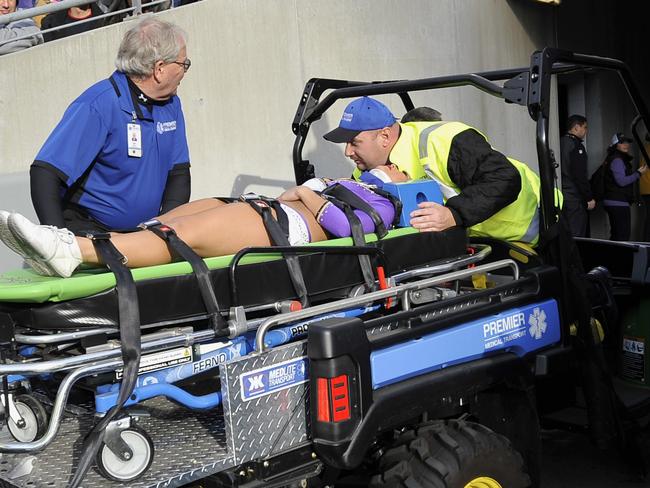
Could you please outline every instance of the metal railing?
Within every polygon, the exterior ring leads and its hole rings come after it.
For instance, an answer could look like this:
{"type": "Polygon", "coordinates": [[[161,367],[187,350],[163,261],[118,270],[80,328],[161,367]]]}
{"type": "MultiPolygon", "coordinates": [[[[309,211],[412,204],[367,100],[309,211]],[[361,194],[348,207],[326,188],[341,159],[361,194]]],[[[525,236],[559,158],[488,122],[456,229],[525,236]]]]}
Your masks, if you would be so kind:
{"type": "MultiPolygon", "coordinates": [[[[140,0],[132,0],[132,6],[120,10],[110,11],[100,15],[94,16],[68,24],[53,27],[49,29],[42,30],[37,34],[27,34],[0,42],[0,46],[20,40],[31,38],[51,32],[62,30],[75,26],[90,22],[94,22],[111,17],[131,13],[122,20],[134,18],[144,13],[150,8],[154,6],[169,3],[169,8],[173,8],[173,1],[169,0],[155,0],[144,3],[140,0]]],[[[27,9],[19,10],[10,14],[0,15],[0,27],[1,27],[11,22],[48,14],[91,3],[97,3],[86,0],[64,0],[27,9]]]]}

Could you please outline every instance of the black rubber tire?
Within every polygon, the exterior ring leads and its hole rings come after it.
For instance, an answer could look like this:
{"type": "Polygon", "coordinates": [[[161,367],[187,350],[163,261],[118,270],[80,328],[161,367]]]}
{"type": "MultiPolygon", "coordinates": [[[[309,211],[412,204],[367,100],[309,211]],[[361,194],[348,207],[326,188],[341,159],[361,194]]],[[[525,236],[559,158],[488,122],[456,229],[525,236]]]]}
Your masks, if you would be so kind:
{"type": "Polygon", "coordinates": [[[429,422],[402,433],[380,458],[378,464],[378,474],[372,477],[370,486],[377,488],[381,487],[436,488],[463,488],[473,485],[469,483],[482,477],[490,478],[497,483],[488,486],[500,486],[504,488],[528,488],[532,483],[524,468],[522,456],[512,448],[508,439],[479,424],[466,421],[451,420],[429,422]]]}
{"type": "Polygon", "coordinates": [[[8,429],[14,439],[20,442],[32,442],[41,438],[46,432],[48,424],[48,415],[42,403],[30,394],[22,394],[15,398],[16,406],[24,413],[29,415],[28,420],[34,424],[31,428],[32,433],[27,438],[22,430],[10,420],[8,423],[8,429]]]}
{"type": "Polygon", "coordinates": [[[136,480],[142,476],[150,467],[154,457],[154,447],[153,442],[150,437],[143,429],[133,425],[121,432],[122,437],[132,450],[134,455],[132,460],[126,462],[122,461],[110,450],[106,444],[102,444],[96,456],[96,464],[97,470],[104,478],[122,483],[136,480]],[[144,449],[141,453],[138,449],[144,449]],[[112,467],[110,463],[115,463],[112,467]]]}

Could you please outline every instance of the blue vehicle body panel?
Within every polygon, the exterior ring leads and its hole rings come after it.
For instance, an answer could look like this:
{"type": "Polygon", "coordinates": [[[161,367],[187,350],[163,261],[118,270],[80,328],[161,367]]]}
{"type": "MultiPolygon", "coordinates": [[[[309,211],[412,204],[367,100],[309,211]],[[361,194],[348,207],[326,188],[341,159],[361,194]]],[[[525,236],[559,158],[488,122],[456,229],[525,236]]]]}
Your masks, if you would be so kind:
{"type": "Polygon", "coordinates": [[[445,330],[428,334],[420,338],[371,352],[372,386],[376,389],[435,370],[481,358],[496,352],[511,352],[520,357],[560,341],[561,331],[557,302],[553,299],[519,308],[511,309],[445,330]]]}

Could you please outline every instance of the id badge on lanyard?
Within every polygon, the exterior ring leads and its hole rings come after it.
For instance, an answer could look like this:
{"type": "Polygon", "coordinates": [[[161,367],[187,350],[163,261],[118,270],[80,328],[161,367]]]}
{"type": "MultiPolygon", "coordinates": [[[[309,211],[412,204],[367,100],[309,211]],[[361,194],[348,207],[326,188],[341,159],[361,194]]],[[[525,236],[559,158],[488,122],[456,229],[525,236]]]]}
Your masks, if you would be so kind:
{"type": "Polygon", "coordinates": [[[127,133],[128,155],[131,157],[135,157],[139,158],[142,157],[142,145],[141,126],[134,121],[127,124],[127,133]]]}

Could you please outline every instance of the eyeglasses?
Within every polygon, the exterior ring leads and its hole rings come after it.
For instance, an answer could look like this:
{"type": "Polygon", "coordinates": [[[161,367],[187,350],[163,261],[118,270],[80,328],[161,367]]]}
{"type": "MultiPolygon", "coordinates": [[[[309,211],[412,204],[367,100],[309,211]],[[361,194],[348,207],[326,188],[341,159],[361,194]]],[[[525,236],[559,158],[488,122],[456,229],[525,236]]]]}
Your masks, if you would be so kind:
{"type": "Polygon", "coordinates": [[[191,65],[191,60],[188,58],[186,58],[185,61],[182,62],[174,61],[170,63],[177,64],[183,67],[184,71],[185,72],[186,72],[190,69],[191,65]]]}

